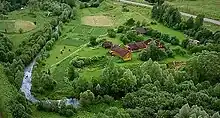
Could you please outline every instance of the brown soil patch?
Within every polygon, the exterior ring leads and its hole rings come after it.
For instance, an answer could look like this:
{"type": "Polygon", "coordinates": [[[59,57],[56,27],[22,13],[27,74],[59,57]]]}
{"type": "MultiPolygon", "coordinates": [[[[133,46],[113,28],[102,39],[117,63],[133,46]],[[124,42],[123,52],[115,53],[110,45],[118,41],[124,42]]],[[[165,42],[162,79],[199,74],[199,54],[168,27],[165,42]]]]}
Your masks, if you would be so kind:
{"type": "Polygon", "coordinates": [[[24,33],[25,32],[35,29],[33,28],[36,28],[36,26],[33,22],[29,21],[17,20],[16,20],[15,23],[15,27],[16,31],[19,31],[20,28],[23,29],[24,33]]]}
{"type": "Polygon", "coordinates": [[[82,23],[86,25],[95,26],[112,26],[113,24],[113,22],[111,18],[107,16],[86,16],[82,18],[82,23]]]}

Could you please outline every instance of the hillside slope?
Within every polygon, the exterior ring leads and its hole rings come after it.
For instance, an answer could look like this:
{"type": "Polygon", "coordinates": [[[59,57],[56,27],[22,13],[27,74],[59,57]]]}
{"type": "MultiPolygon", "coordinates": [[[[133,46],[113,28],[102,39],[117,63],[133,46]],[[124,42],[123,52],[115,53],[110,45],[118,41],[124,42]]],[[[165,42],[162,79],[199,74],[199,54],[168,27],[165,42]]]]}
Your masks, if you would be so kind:
{"type": "Polygon", "coordinates": [[[9,109],[8,105],[7,105],[10,100],[14,98],[14,97],[17,93],[15,87],[10,84],[3,70],[4,70],[2,65],[0,65],[0,94],[1,92],[0,97],[0,115],[4,118],[8,118],[12,117],[10,111],[9,113],[9,109]]]}

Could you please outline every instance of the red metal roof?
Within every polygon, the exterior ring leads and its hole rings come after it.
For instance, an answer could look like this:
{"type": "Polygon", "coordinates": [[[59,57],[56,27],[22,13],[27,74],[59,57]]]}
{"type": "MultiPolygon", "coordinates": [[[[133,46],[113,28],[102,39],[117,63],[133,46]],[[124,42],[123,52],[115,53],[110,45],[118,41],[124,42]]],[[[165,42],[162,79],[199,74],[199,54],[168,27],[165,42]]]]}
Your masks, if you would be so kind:
{"type": "Polygon", "coordinates": [[[117,53],[122,57],[124,57],[128,52],[129,54],[129,50],[127,50],[123,48],[119,47],[121,46],[115,45],[113,47],[112,45],[111,51],[113,51],[117,53]]]}
{"type": "Polygon", "coordinates": [[[137,50],[146,48],[148,46],[143,42],[134,42],[136,43],[131,43],[126,46],[128,46],[130,50],[137,50]]]}

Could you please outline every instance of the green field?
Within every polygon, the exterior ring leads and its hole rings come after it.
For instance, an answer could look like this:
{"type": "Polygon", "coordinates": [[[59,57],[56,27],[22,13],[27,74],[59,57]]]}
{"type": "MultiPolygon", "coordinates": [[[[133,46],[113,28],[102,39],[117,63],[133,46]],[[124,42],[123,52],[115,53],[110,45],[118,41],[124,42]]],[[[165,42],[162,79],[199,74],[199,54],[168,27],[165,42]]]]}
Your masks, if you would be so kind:
{"type": "Polygon", "coordinates": [[[169,3],[176,6],[182,11],[193,14],[197,15],[198,14],[203,14],[207,17],[215,19],[220,20],[220,9],[219,11],[220,5],[220,1],[218,0],[171,0],[169,3]]]}
{"type": "Polygon", "coordinates": [[[30,14],[30,12],[28,8],[27,8],[23,10],[18,10],[11,12],[7,15],[8,17],[8,19],[6,21],[0,20],[0,32],[2,31],[4,32],[6,28],[8,31],[9,32],[15,32],[14,24],[14,20],[20,20],[25,21],[36,22],[36,28],[28,32],[25,32],[21,34],[17,32],[18,33],[10,33],[6,34],[12,41],[14,45],[13,47],[16,49],[23,40],[27,40],[31,34],[44,27],[44,24],[49,22],[51,19],[50,17],[46,17],[45,12],[41,11],[37,11],[33,12],[36,16],[36,17],[32,14],[30,14]]]}
{"type": "MultiPolygon", "coordinates": [[[[115,44],[123,44],[120,40],[121,34],[117,34],[116,38],[110,38],[106,35],[107,29],[112,28],[116,28],[124,23],[129,19],[132,18],[140,22],[144,21],[149,24],[152,21],[151,16],[151,9],[141,7],[129,6],[128,4],[127,8],[131,11],[122,13],[121,10],[122,8],[120,3],[115,4],[114,2],[110,1],[104,1],[99,8],[92,8],[78,9],[77,15],[76,19],[64,24],[62,31],[62,35],[59,39],[55,44],[50,52],[50,57],[45,60],[46,66],[37,69],[46,70],[50,69],[52,78],[57,82],[57,84],[54,90],[49,92],[44,95],[38,94],[36,96],[37,98],[42,99],[46,97],[49,99],[61,99],[68,96],[74,96],[76,92],[74,91],[73,82],[68,80],[67,76],[68,68],[71,61],[75,56],[84,57],[103,56],[107,55],[107,58],[112,60],[117,66],[127,67],[140,64],[144,62],[138,59],[139,52],[132,53],[132,60],[127,62],[123,62],[120,58],[116,57],[111,57],[108,53],[109,50],[103,48],[99,45],[94,47],[88,47],[89,39],[90,36],[94,36],[99,37],[98,40],[105,39],[111,41],[115,44]],[[101,27],[89,26],[82,24],[81,18],[85,16],[106,16],[111,17],[114,22],[114,25],[110,27],[101,27]],[[98,36],[103,35],[100,37],[98,36]]],[[[80,79],[87,80],[85,81],[90,82],[95,79],[99,79],[105,66],[106,62],[103,64],[99,64],[103,62],[99,62],[91,66],[87,66],[83,68],[78,69],[80,79]]],[[[111,106],[117,106],[122,107],[120,103],[111,103],[110,105],[104,104],[93,105],[86,109],[81,109],[71,118],[88,118],[92,117],[96,114],[103,111],[111,106]]],[[[185,40],[185,35],[181,32],[174,30],[163,25],[159,23],[155,25],[150,25],[148,26],[159,31],[170,35],[175,36],[181,41],[185,40]]],[[[64,118],[58,114],[54,113],[42,112],[38,111],[33,107],[33,116],[37,118],[64,118]]],[[[186,55],[182,56],[177,55],[173,58],[168,58],[159,62],[160,64],[169,63],[175,61],[185,61],[190,57],[186,55]]],[[[147,39],[151,37],[145,36],[144,39],[147,39]]]]}

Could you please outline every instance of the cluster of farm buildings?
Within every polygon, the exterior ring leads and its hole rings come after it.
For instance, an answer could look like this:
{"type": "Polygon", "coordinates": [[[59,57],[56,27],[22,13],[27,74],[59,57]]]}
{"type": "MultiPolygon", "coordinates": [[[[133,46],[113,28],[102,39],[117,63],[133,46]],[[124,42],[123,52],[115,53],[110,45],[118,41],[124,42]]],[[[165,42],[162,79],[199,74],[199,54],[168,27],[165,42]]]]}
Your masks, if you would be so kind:
{"type": "MultiPolygon", "coordinates": [[[[151,39],[148,40],[140,42],[135,42],[127,44],[125,47],[121,47],[118,45],[116,45],[109,41],[106,41],[101,45],[105,48],[109,48],[110,50],[109,52],[111,55],[118,56],[125,61],[128,61],[132,59],[132,52],[147,48],[149,45],[153,40],[151,39]]],[[[159,40],[156,40],[156,45],[160,48],[165,48],[160,42],[159,40]]]]}
{"type": "MultiPolygon", "coordinates": [[[[118,56],[119,57],[125,61],[128,61],[132,59],[132,52],[141,50],[147,48],[153,40],[151,39],[147,39],[149,40],[139,42],[135,42],[127,44],[125,47],[122,47],[118,45],[114,44],[113,43],[109,41],[105,41],[102,45],[105,49],[106,48],[110,49],[109,53],[114,56],[118,56]]],[[[134,30],[136,30],[137,34],[145,34],[147,33],[147,29],[146,28],[138,27],[134,30]]],[[[160,48],[165,48],[164,45],[161,44],[159,40],[156,40],[156,45],[160,48]]]]}

